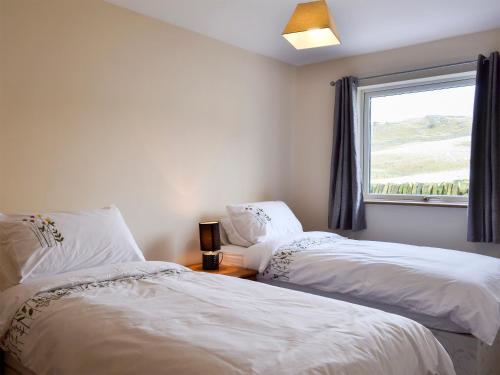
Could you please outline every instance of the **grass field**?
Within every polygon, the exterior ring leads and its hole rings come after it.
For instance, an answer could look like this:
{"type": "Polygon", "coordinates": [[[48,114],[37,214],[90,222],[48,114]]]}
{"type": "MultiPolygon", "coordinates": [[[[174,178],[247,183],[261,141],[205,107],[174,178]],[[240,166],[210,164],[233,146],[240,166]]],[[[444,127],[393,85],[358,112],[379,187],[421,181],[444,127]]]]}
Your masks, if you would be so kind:
{"type": "Polygon", "coordinates": [[[391,123],[372,123],[371,163],[371,192],[382,193],[384,190],[406,194],[416,191],[426,191],[421,194],[444,195],[464,195],[468,193],[468,177],[470,154],[470,137],[472,125],[471,117],[457,116],[426,116],[426,117],[391,123]]]}

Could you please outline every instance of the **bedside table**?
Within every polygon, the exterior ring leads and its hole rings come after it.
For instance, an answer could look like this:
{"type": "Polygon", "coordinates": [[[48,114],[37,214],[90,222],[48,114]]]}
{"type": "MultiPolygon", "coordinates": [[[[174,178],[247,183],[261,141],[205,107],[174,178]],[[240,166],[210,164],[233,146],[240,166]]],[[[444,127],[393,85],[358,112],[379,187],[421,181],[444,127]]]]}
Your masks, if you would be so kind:
{"type": "Polygon", "coordinates": [[[254,280],[255,282],[258,271],[240,267],[236,266],[230,266],[221,264],[218,270],[202,270],[202,264],[194,264],[187,267],[194,271],[225,275],[245,279],[254,280]]]}

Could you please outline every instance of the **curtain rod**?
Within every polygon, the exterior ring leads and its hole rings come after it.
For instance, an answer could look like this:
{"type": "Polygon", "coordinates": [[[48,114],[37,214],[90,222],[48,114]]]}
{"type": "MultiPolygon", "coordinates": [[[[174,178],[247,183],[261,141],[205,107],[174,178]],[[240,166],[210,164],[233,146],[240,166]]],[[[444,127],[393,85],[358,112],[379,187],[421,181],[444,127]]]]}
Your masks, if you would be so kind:
{"type": "MultiPolygon", "coordinates": [[[[391,76],[396,75],[405,74],[423,71],[441,68],[457,66],[469,64],[473,63],[477,63],[477,60],[473,60],[469,61],[466,61],[454,63],[439,65],[423,68],[421,68],[409,70],[391,73],[369,76],[358,78],[358,80],[366,80],[371,79],[391,76]]],[[[334,86],[337,81],[331,81],[329,85],[334,86]]]]}

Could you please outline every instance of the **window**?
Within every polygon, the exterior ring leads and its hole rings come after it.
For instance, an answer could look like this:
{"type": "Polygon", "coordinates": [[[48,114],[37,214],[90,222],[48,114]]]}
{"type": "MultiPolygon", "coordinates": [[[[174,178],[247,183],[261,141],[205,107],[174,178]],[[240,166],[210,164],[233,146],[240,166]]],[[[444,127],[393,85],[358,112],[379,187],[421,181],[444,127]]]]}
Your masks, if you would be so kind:
{"type": "Polygon", "coordinates": [[[469,182],[469,170],[472,118],[475,85],[474,72],[373,86],[359,87],[359,93],[361,118],[362,158],[364,181],[365,199],[453,202],[467,201],[469,182]]]}

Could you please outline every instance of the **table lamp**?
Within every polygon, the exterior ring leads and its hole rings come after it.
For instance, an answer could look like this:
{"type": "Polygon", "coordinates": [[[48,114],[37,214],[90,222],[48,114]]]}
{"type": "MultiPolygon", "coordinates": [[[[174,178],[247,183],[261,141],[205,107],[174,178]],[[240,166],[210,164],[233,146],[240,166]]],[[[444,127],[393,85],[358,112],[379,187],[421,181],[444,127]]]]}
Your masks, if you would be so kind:
{"type": "Polygon", "coordinates": [[[219,251],[221,247],[220,238],[219,222],[210,221],[212,222],[205,222],[199,223],[200,249],[203,253],[203,257],[202,266],[204,270],[219,270],[219,251]]]}

